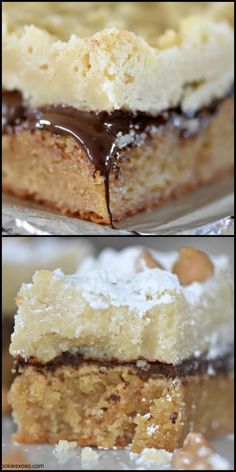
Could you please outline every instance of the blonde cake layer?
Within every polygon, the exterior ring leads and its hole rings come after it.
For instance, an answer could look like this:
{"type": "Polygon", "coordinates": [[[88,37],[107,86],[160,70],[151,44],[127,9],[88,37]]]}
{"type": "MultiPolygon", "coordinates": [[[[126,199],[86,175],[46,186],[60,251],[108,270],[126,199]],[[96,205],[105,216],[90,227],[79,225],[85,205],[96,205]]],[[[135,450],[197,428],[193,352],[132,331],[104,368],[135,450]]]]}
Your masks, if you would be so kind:
{"type": "Polygon", "coordinates": [[[62,365],[53,370],[28,366],[20,367],[19,374],[12,384],[10,396],[14,419],[19,428],[13,439],[20,443],[36,444],[34,443],[56,443],[60,440],[76,441],[79,446],[90,446],[106,448],[126,446],[132,442],[132,452],[140,452],[146,447],[164,448],[170,451],[182,446],[186,434],[192,430],[202,432],[208,439],[233,431],[233,375],[229,372],[219,372],[215,375],[197,375],[171,378],[161,375],[142,373],[133,366],[116,365],[107,367],[98,364],[85,362],[78,368],[68,365],[62,365]]]}

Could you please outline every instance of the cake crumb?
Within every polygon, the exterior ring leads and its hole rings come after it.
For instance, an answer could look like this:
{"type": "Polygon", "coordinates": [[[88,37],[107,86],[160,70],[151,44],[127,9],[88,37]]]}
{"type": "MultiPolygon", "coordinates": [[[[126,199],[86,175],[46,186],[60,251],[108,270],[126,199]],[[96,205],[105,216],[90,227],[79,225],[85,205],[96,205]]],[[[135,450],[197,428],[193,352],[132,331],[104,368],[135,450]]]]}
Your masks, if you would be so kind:
{"type": "Polygon", "coordinates": [[[172,398],[170,394],[167,394],[166,397],[167,402],[168,401],[172,401],[172,398]]]}
{"type": "Polygon", "coordinates": [[[98,460],[99,456],[99,454],[94,450],[90,447],[86,447],[82,449],[81,456],[81,464],[82,468],[86,468],[91,466],[91,465],[95,466],[98,460]]]}
{"type": "Polygon", "coordinates": [[[96,409],[96,408],[92,410],[92,415],[98,417],[96,418],[101,418],[103,415],[104,411],[101,409],[96,409]]]}
{"type": "Polygon", "coordinates": [[[75,441],[60,440],[56,446],[55,447],[54,452],[57,453],[64,453],[74,449],[77,448],[77,442],[75,441]]]}
{"type": "Polygon", "coordinates": [[[141,453],[140,458],[143,463],[143,461],[152,462],[156,462],[160,464],[166,465],[170,463],[173,454],[163,449],[149,448],[144,448],[142,452],[141,453]]]}
{"type": "MultiPolygon", "coordinates": [[[[158,449],[145,447],[140,454],[135,454],[131,452],[130,456],[132,460],[136,460],[137,465],[140,465],[149,467],[153,467],[154,466],[159,469],[160,467],[169,468],[171,464],[172,453],[167,451],[164,449],[158,449]]],[[[144,469],[139,469],[142,470],[144,469]]]]}
{"type": "Polygon", "coordinates": [[[136,363],[137,368],[142,369],[140,370],[145,370],[145,371],[149,369],[150,368],[150,364],[145,360],[138,360],[136,363]]]}

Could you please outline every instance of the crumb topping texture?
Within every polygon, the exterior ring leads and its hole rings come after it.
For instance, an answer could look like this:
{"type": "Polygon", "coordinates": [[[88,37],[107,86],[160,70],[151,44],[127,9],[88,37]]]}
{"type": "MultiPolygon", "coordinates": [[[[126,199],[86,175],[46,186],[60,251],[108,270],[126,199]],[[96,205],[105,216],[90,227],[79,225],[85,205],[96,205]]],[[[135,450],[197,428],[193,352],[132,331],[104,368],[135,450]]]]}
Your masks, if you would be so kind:
{"type": "Polygon", "coordinates": [[[117,109],[122,109],[134,112],[139,111],[155,114],[172,107],[180,106],[185,111],[195,111],[227,93],[233,82],[233,67],[234,40],[233,23],[234,19],[233,2],[20,2],[20,9],[18,2],[3,2],[3,86],[8,90],[19,89],[30,106],[40,106],[48,104],[66,104],[83,110],[110,111],[117,109]]]}
{"type": "Polygon", "coordinates": [[[43,362],[47,362],[63,352],[78,352],[89,358],[127,360],[139,360],[156,361],[177,364],[192,356],[197,357],[207,353],[208,357],[217,357],[227,348],[232,339],[233,312],[232,307],[232,287],[229,275],[227,258],[225,256],[211,257],[215,272],[204,282],[194,282],[186,286],[181,285],[177,276],[169,271],[179,254],[153,252],[163,268],[146,268],[141,272],[135,272],[135,261],[141,248],[131,248],[118,253],[110,250],[101,254],[98,260],[89,259],[80,269],[78,275],[66,276],[60,271],[39,271],[35,273],[32,284],[24,284],[17,296],[18,312],[15,318],[15,329],[12,339],[10,351],[13,356],[19,355],[25,358],[32,356],[43,362]],[[103,263],[110,269],[105,269],[103,263]]]}

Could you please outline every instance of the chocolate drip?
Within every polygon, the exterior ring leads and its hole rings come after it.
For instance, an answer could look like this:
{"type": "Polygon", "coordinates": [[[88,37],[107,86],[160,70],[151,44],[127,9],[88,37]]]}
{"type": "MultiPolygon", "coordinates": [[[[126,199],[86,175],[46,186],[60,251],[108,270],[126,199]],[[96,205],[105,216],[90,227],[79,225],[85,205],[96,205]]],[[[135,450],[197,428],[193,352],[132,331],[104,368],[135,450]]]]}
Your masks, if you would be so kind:
{"type": "Polygon", "coordinates": [[[21,93],[17,91],[7,92],[9,91],[3,91],[2,98],[2,115],[4,122],[4,126],[14,126],[21,123],[24,118],[25,107],[24,107],[21,93]]]}
{"type": "Polygon", "coordinates": [[[204,357],[196,358],[192,358],[185,360],[179,365],[168,364],[159,362],[147,362],[143,367],[139,367],[136,361],[123,362],[114,359],[101,361],[94,359],[85,359],[82,354],[74,354],[66,352],[46,363],[42,363],[35,358],[30,358],[26,360],[18,356],[15,361],[15,369],[17,373],[21,367],[26,367],[30,365],[40,370],[47,370],[52,371],[62,366],[71,366],[76,368],[80,368],[85,364],[96,364],[102,368],[110,368],[118,366],[126,366],[135,369],[138,375],[146,376],[155,375],[163,375],[170,378],[183,377],[190,375],[203,375],[208,374],[209,370],[215,373],[232,371],[233,365],[233,355],[232,350],[228,350],[225,354],[218,358],[209,360],[204,357]]]}
{"type": "Polygon", "coordinates": [[[20,129],[34,130],[43,129],[55,134],[71,135],[83,147],[88,157],[93,164],[95,169],[103,175],[105,180],[106,200],[108,212],[113,227],[112,211],[110,203],[109,180],[111,170],[119,168],[119,160],[123,156],[122,149],[132,145],[138,145],[151,136],[160,128],[168,124],[175,128],[181,137],[186,138],[195,133],[207,125],[212,116],[217,112],[220,100],[194,114],[185,114],[179,109],[171,110],[162,113],[155,117],[143,113],[133,114],[123,111],[116,111],[111,113],[103,112],[98,113],[81,111],[64,105],[42,107],[38,109],[29,109],[23,102],[21,93],[17,91],[9,92],[3,91],[3,109],[4,133],[10,133],[20,129]]]}

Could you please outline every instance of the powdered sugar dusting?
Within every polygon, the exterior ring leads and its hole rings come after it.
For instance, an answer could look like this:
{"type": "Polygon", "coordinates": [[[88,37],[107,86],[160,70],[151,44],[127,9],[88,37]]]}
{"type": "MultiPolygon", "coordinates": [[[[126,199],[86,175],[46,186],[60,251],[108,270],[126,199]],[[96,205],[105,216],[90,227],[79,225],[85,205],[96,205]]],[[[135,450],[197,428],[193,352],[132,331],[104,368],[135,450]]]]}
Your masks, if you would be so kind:
{"type": "Polygon", "coordinates": [[[150,437],[159,429],[159,425],[151,425],[147,427],[147,436],[150,437]]]}
{"type": "MultiPolygon", "coordinates": [[[[189,316],[188,323],[191,327],[191,329],[196,331],[196,326],[200,323],[205,323],[205,316],[207,311],[217,297],[223,275],[225,281],[230,284],[229,273],[229,261],[228,257],[224,255],[214,256],[209,256],[214,265],[214,274],[203,283],[195,282],[186,286],[177,286],[178,279],[175,279],[175,288],[173,285],[174,279],[170,277],[173,266],[178,257],[178,252],[162,252],[149,249],[145,249],[160,263],[164,270],[158,271],[158,278],[156,269],[149,269],[145,267],[139,279],[143,285],[137,299],[137,303],[141,303],[139,308],[133,302],[134,298],[131,297],[132,303],[132,307],[141,314],[146,311],[143,302],[144,302],[148,311],[153,305],[153,300],[145,301],[145,297],[141,294],[148,293],[150,283],[152,287],[150,291],[151,298],[155,297],[151,278],[155,286],[158,279],[158,292],[159,292],[157,304],[163,303],[167,304],[173,302],[173,294],[168,293],[173,290],[177,291],[185,297],[186,301],[190,308],[188,311],[189,316]],[[162,283],[166,283],[166,292],[162,283]],[[161,280],[161,272],[163,276],[161,280]]],[[[127,275],[131,275],[135,285],[137,280],[136,267],[136,262],[138,257],[145,248],[139,247],[131,247],[118,252],[111,249],[107,249],[100,254],[97,259],[92,257],[86,260],[79,271],[81,274],[86,272],[95,271],[100,268],[107,272],[122,276],[124,286],[126,287],[126,280],[127,275]]],[[[225,348],[225,344],[220,341],[223,337],[229,338],[229,329],[227,323],[219,329],[210,334],[206,329],[206,342],[209,346],[211,353],[211,359],[222,353],[225,348]],[[213,351],[216,349],[217,351],[215,356],[213,351]]],[[[125,301],[124,293],[119,291],[120,304],[122,305],[125,301]]],[[[133,295],[137,296],[140,287],[133,290],[133,295]]],[[[86,296],[92,303],[92,296],[87,294],[86,296]]],[[[98,303],[97,296],[95,301],[98,303]]],[[[130,299],[130,290],[128,296],[130,299]]],[[[199,356],[202,353],[200,349],[199,356]]]]}
{"type": "Polygon", "coordinates": [[[228,270],[229,268],[229,258],[227,255],[221,254],[220,255],[214,256],[210,256],[211,260],[212,261],[216,272],[219,272],[223,270],[228,270]]]}
{"type": "MultiPolygon", "coordinates": [[[[119,251],[117,251],[111,248],[104,249],[97,257],[88,257],[81,265],[78,269],[78,273],[87,273],[95,270],[102,269],[121,274],[130,274],[136,272],[136,259],[143,250],[147,250],[161,265],[167,271],[171,272],[174,264],[178,258],[178,251],[173,251],[163,252],[149,248],[145,248],[141,246],[132,246],[119,251]]],[[[229,258],[225,255],[221,255],[213,256],[209,255],[210,258],[214,266],[216,273],[221,272],[223,270],[228,270],[229,266],[229,258]]]]}
{"type": "MultiPolygon", "coordinates": [[[[145,248],[137,246],[138,247],[131,247],[118,251],[111,249],[107,249],[101,252],[97,258],[91,257],[87,258],[82,264],[78,271],[79,274],[91,272],[101,269],[121,276],[135,274],[136,270],[136,262],[138,257],[145,248]]],[[[224,272],[225,277],[229,277],[227,273],[229,270],[229,258],[225,255],[219,255],[217,256],[209,256],[214,266],[214,276],[207,279],[204,283],[194,282],[187,286],[182,287],[183,292],[189,304],[193,306],[197,304],[204,294],[210,292],[214,298],[214,294],[218,287],[215,283],[215,276],[224,272]]],[[[162,252],[146,248],[146,249],[161,265],[165,271],[171,273],[174,264],[178,258],[178,251],[162,252]]],[[[170,303],[170,299],[169,302],[166,297],[165,302],[163,298],[163,303],[170,303]]]]}
{"type": "MultiPolygon", "coordinates": [[[[119,252],[108,250],[101,254],[102,263],[92,258],[87,259],[80,271],[73,276],[65,276],[59,269],[53,272],[39,271],[34,275],[33,284],[23,285],[19,297],[19,308],[15,324],[15,331],[12,337],[11,351],[13,355],[21,351],[24,356],[33,355],[47,360],[65,350],[82,349],[84,354],[100,358],[111,355],[120,359],[129,358],[137,360],[141,368],[146,368],[142,360],[167,362],[177,364],[194,355],[198,357],[203,354],[209,358],[217,357],[229,348],[233,332],[231,328],[233,319],[230,280],[225,270],[216,269],[214,275],[202,283],[195,282],[187,286],[181,286],[178,277],[166,269],[146,267],[142,272],[136,272],[137,259],[140,254],[140,248],[135,247],[119,252]],[[27,335],[27,324],[36,325],[32,336],[27,335]],[[45,348],[45,340],[48,336],[47,350],[45,348]],[[124,331],[129,332],[128,340],[124,331]],[[44,299],[50,302],[45,304],[44,299]]],[[[172,266],[175,255],[171,253],[167,257],[166,265],[172,266]]],[[[164,267],[165,254],[162,259],[156,255],[156,259],[164,267]]],[[[225,259],[221,257],[219,267],[224,265],[225,259]]],[[[209,375],[215,374],[209,370],[209,375]]]]}
{"type": "Polygon", "coordinates": [[[102,251],[97,257],[88,257],[81,265],[78,269],[78,273],[86,273],[94,271],[101,269],[121,275],[126,274],[132,274],[136,272],[136,261],[141,252],[145,249],[162,265],[165,270],[171,271],[174,263],[178,257],[178,252],[164,252],[156,251],[152,249],[144,248],[140,246],[134,246],[119,251],[109,248],[102,251]]]}
{"type": "MultiPolygon", "coordinates": [[[[98,308],[103,309],[107,308],[111,305],[116,307],[123,306],[127,306],[137,314],[141,316],[150,310],[155,306],[162,304],[168,304],[172,302],[174,294],[181,293],[181,288],[178,279],[175,275],[157,268],[132,275],[123,274],[122,277],[112,272],[108,272],[104,270],[94,271],[87,275],[78,274],[74,276],[65,276],[65,280],[64,284],[75,284],[81,292],[83,297],[94,309],[98,308]]],[[[54,276],[60,277],[59,272],[54,276]]]]}
{"type": "Polygon", "coordinates": [[[109,248],[101,252],[97,257],[89,257],[82,263],[78,269],[78,274],[83,274],[101,269],[121,275],[126,274],[131,274],[135,272],[135,261],[138,256],[140,252],[140,247],[134,247],[126,249],[119,252],[109,248]]]}

